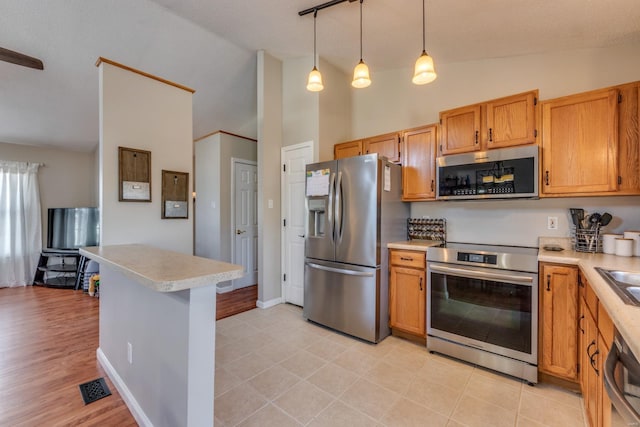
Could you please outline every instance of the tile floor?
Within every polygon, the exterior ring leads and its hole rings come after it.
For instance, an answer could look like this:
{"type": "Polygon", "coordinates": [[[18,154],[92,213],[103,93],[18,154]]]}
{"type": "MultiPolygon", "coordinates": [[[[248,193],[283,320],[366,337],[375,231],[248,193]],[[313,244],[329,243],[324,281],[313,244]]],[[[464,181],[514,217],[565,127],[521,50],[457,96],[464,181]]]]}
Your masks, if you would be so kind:
{"type": "Polygon", "coordinates": [[[256,309],[217,321],[216,331],[215,422],[216,427],[278,426],[347,427],[372,426],[539,426],[584,427],[583,404],[579,395],[545,384],[530,387],[520,381],[438,355],[432,355],[425,348],[396,337],[389,337],[376,345],[368,344],[304,321],[300,307],[282,304],[266,310],[256,309]]]}

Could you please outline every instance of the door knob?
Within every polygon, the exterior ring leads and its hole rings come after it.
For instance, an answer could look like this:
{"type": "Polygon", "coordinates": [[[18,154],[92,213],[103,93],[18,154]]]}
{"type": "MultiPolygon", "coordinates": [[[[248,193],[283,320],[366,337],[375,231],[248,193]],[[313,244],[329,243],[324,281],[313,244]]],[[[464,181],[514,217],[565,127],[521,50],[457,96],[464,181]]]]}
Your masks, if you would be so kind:
{"type": "Polygon", "coordinates": [[[236,232],[237,236],[238,235],[245,233],[246,230],[243,230],[237,229],[236,232]]]}

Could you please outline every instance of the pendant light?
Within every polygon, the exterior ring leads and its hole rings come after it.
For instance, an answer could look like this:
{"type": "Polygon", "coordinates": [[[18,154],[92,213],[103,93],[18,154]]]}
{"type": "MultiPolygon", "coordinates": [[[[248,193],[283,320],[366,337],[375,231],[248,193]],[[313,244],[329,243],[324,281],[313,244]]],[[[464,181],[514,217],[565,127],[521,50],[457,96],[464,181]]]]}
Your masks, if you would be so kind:
{"type": "Polygon", "coordinates": [[[423,0],[423,9],[422,14],[423,26],[423,49],[422,53],[415,63],[414,75],[412,79],[412,82],[417,85],[421,85],[429,83],[435,80],[437,76],[434,68],[433,59],[426,53],[425,46],[425,0],[423,0]]]}
{"type": "Polygon", "coordinates": [[[316,30],[317,8],[314,12],[314,64],[313,68],[309,74],[308,78],[307,87],[306,85],[307,90],[313,92],[317,92],[322,91],[324,87],[322,81],[322,77],[319,71],[316,66],[316,30]]]}
{"type": "Polygon", "coordinates": [[[354,69],[354,73],[353,77],[352,86],[356,88],[364,88],[368,87],[371,83],[368,66],[364,62],[362,58],[362,6],[363,0],[360,0],[360,60],[354,69]]]}

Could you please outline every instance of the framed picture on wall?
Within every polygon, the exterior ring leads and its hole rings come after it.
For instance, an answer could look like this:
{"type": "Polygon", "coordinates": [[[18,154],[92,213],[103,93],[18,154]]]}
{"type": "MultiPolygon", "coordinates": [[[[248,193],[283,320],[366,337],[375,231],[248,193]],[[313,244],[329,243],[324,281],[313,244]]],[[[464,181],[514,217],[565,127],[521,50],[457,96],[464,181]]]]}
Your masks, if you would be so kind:
{"type": "Polygon", "coordinates": [[[162,219],[183,219],[188,218],[188,202],[189,174],[186,172],[182,172],[162,170],[162,219]]]}
{"type": "Polygon", "coordinates": [[[146,202],[151,202],[151,152],[149,151],[123,147],[118,147],[119,175],[119,201],[146,202]]]}

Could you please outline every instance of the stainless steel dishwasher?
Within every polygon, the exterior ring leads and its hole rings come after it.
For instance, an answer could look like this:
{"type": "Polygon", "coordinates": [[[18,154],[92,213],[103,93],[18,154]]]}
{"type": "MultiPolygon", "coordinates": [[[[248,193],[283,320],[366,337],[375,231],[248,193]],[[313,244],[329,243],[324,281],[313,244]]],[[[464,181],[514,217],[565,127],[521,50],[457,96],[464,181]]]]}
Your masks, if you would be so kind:
{"type": "Polygon", "coordinates": [[[613,427],[628,426],[640,426],[640,364],[631,351],[631,350],[619,334],[617,333],[606,360],[604,370],[604,385],[611,402],[611,421],[610,425],[613,427]]]}

